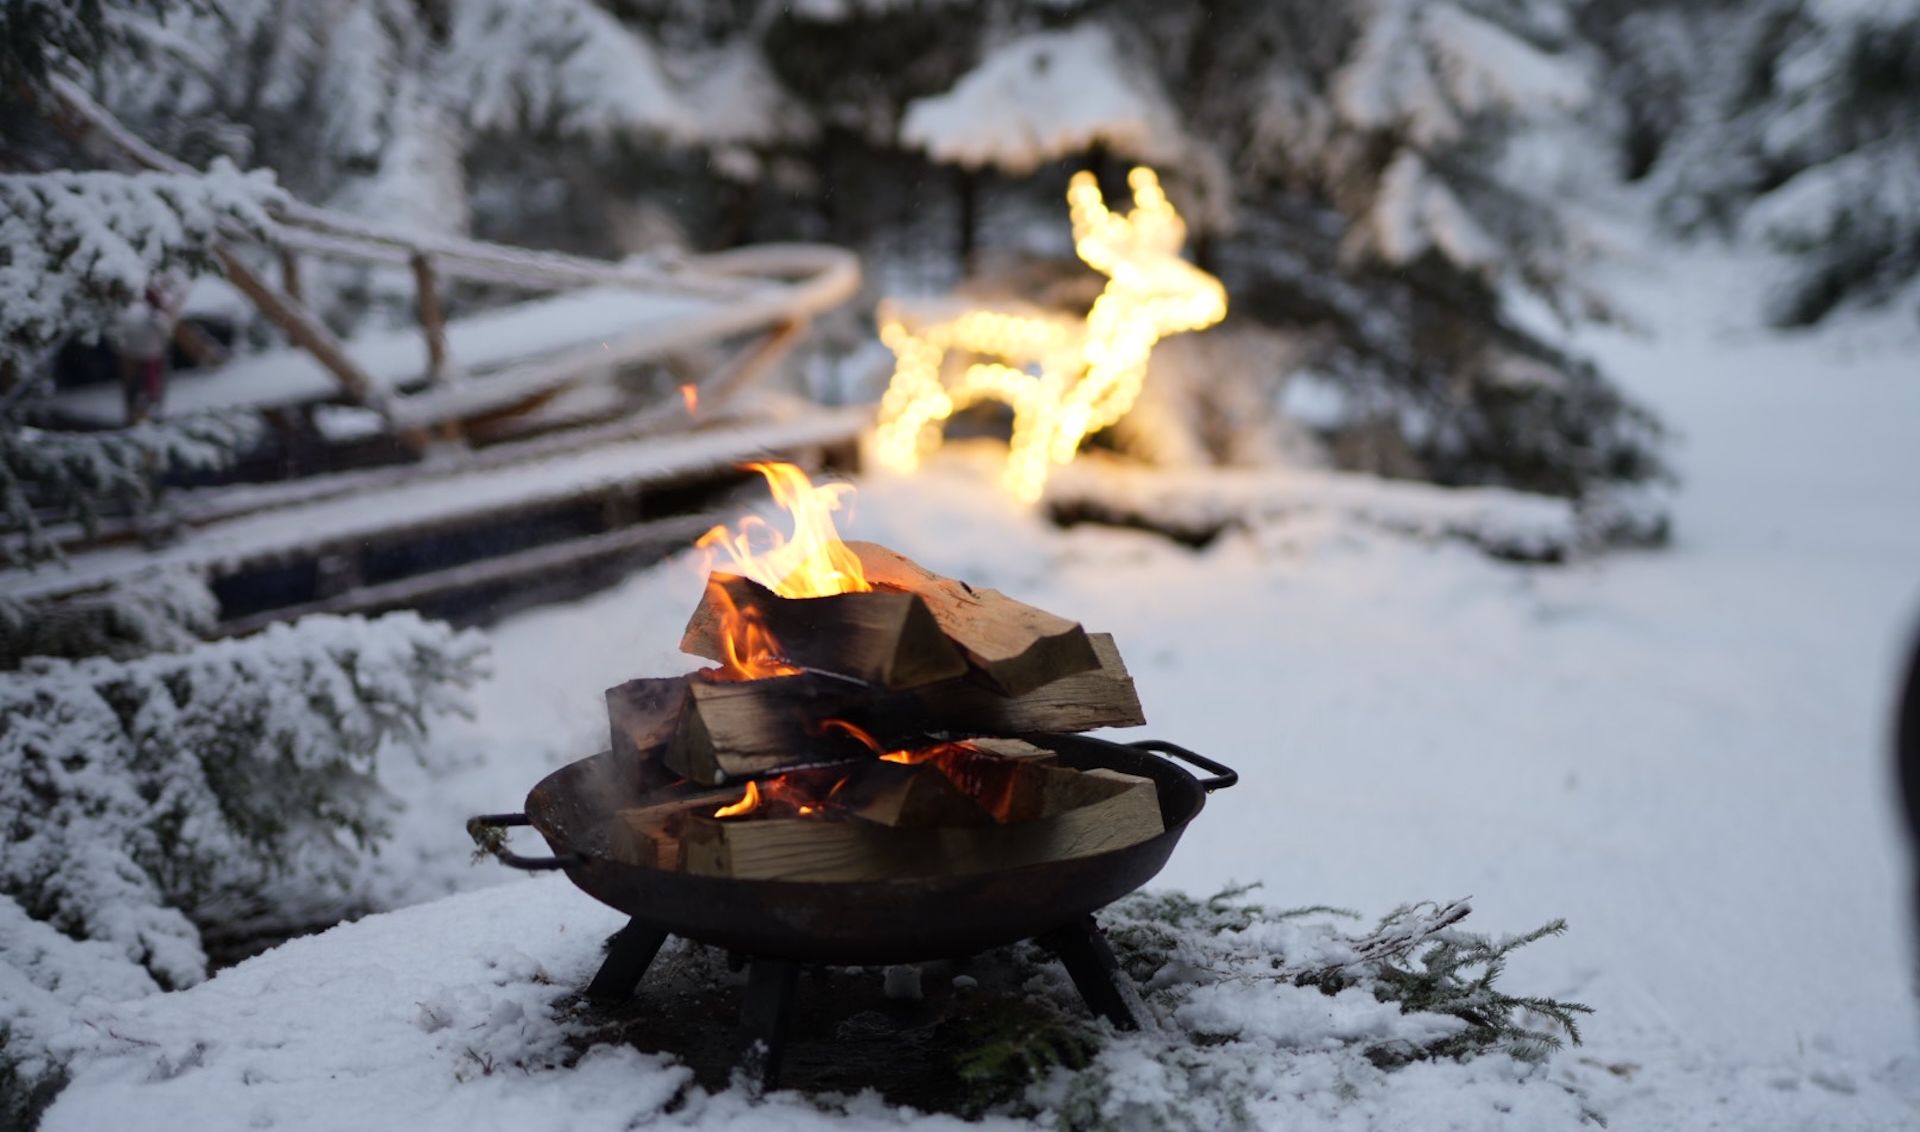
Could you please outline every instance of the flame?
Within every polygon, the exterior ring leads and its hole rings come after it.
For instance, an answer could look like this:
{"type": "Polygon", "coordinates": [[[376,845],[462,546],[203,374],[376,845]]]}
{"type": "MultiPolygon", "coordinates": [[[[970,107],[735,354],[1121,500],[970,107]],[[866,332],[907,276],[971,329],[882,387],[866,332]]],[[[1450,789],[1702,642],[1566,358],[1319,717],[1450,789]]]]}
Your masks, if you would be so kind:
{"type": "Polygon", "coordinates": [[[678,385],[678,389],[685,406],[688,416],[697,415],[699,400],[699,390],[697,386],[691,383],[678,385]]]}
{"type": "Polygon", "coordinates": [[[765,624],[762,611],[752,606],[738,607],[728,590],[710,579],[707,588],[708,601],[718,616],[722,629],[721,636],[725,654],[721,659],[721,677],[733,680],[756,679],[797,675],[803,670],[788,663],[782,658],[779,643],[765,624]]]}
{"type": "Polygon", "coordinates": [[[742,520],[737,533],[722,525],[712,528],[695,545],[709,553],[709,570],[717,560],[712,550],[716,547],[729,558],[724,565],[732,572],[754,580],[782,597],[803,598],[872,590],[857,556],[840,540],[832,516],[853,488],[845,484],[813,485],[802,470],[788,463],[766,462],[746,465],[766,478],[775,503],[788,512],[793,521],[792,535],[784,535],[756,516],[742,520]],[[772,545],[758,553],[749,546],[754,533],[764,531],[772,545]]]}
{"type": "Polygon", "coordinates": [[[896,356],[896,369],[883,401],[873,451],[881,464],[907,472],[941,440],[940,422],[979,400],[999,400],[1014,409],[1014,423],[1004,481],[1017,499],[1037,501],[1052,465],[1070,463],[1084,438],[1124,418],[1139,396],[1151,350],[1166,335],[1205,329],[1225,317],[1227,296],[1218,279],[1178,257],[1187,229],[1150,168],[1137,167],[1128,174],[1134,207],[1127,215],[1110,211],[1091,172],[1081,171],[1072,178],[1067,196],[1077,256],[1110,279],[1084,320],[1047,312],[972,310],[942,321],[912,323],[894,304],[881,304],[880,337],[896,356]],[[950,386],[941,379],[945,359],[952,352],[976,357],[950,386]]]}
{"type": "Polygon", "coordinates": [[[858,740],[875,752],[880,760],[905,765],[932,764],[964,793],[972,797],[1000,824],[1006,824],[1011,816],[1017,783],[1017,766],[1012,761],[992,755],[965,741],[944,741],[921,747],[889,751],[867,731],[845,720],[831,719],[822,722],[821,731],[838,731],[858,740]]]}
{"type": "MultiPolygon", "coordinates": [[[[783,533],[755,515],[742,520],[736,532],[723,525],[712,528],[695,543],[705,554],[709,576],[718,568],[751,579],[783,597],[802,598],[871,590],[858,557],[840,540],[832,517],[853,488],[844,484],[813,485],[802,470],[788,463],[766,462],[747,465],[766,479],[774,500],[792,518],[792,533],[783,533]],[[764,549],[754,550],[755,541],[765,544],[764,549]]],[[[758,608],[739,608],[710,576],[708,589],[710,603],[719,616],[727,654],[723,661],[722,678],[737,680],[793,675],[801,670],[781,660],[781,649],[758,608]]]]}
{"type": "Polygon", "coordinates": [[[748,813],[758,808],[761,804],[761,797],[757,782],[751,780],[746,783],[744,796],[737,802],[717,808],[712,815],[717,818],[728,818],[748,813]]]}
{"type": "Polygon", "coordinates": [[[774,816],[781,816],[783,811],[802,817],[820,816],[847,781],[845,774],[835,774],[830,768],[798,771],[746,783],[742,797],[733,803],[717,808],[712,815],[717,818],[739,817],[764,810],[774,816]]]}

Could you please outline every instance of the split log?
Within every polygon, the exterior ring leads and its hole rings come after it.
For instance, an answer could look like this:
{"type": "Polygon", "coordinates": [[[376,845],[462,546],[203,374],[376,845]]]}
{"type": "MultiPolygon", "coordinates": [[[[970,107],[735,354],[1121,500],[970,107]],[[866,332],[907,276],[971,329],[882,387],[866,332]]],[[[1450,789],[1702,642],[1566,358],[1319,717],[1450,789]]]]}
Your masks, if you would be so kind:
{"type": "Polygon", "coordinates": [[[664,762],[665,751],[678,729],[688,698],[689,675],[667,678],[643,678],[628,681],[605,691],[610,727],[610,748],[617,761],[638,771],[640,788],[650,791],[669,784],[678,777],[664,762]]]}
{"type": "Polygon", "coordinates": [[[1164,832],[1156,788],[1152,780],[1103,771],[1059,772],[1088,779],[1080,796],[1103,795],[1051,816],[1010,825],[928,828],[890,828],[858,820],[723,820],[695,815],[687,818],[682,833],[682,863],[688,873],[744,879],[840,883],[958,875],[1001,870],[1090,855],[1140,843],[1164,832]]]}
{"type": "Polygon", "coordinates": [[[1096,667],[1054,681],[1019,696],[1005,697],[965,681],[922,690],[918,693],[926,711],[936,719],[933,729],[955,735],[1014,735],[1043,732],[1080,732],[1105,727],[1138,727],[1146,722],[1133,681],[1110,634],[1088,634],[1088,642],[1096,658],[1096,667]]]}
{"type": "Polygon", "coordinates": [[[898,830],[863,822],[805,819],[727,820],[695,816],[687,819],[682,834],[681,858],[683,870],[691,874],[746,879],[852,882],[882,880],[918,874],[936,862],[941,830],[898,830]]]}
{"type": "Polygon", "coordinates": [[[786,657],[797,665],[854,676],[891,689],[915,687],[960,674],[951,656],[927,643],[928,628],[944,635],[985,683],[1004,695],[1022,695],[1066,676],[1094,670],[1100,664],[1083,628],[1077,623],[989,590],[940,576],[881,546],[849,541],[874,591],[819,598],[783,598],[752,582],[726,574],[714,575],[724,593],[707,593],[690,621],[680,647],[690,654],[720,661],[725,655],[720,611],[724,601],[757,608],[786,657]],[[901,607],[901,597],[918,598],[901,607]]]}
{"type": "Polygon", "coordinates": [[[868,582],[876,587],[913,593],[925,601],[936,623],[988,683],[1006,696],[1020,696],[1067,676],[1096,669],[1100,662],[1080,624],[1018,601],[992,589],[975,588],[959,580],[943,577],[878,544],[856,541],[845,544],[859,559],[868,582]]]}
{"type": "Polygon", "coordinates": [[[623,808],[616,811],[610,833],[608,851],[610,859],[624,863],[668,871],[680,870],[682,862],[681,848],[685,824],[690,817],[706,814],[737,800],[737,790],[708,788],[676,795],[644,806],[623,808]]]}
{"type": "Polygon", "coordinates": [[[709,784],[777,772],[791,767],[871,757],[873,749],[825,722],[843,720],[865,730],[884,750],[911,749],[944,739],[1140,725],[1145,722],[1135,689],[1110,635],[1096,634],[1089,639],[1101,667],[1053,682],[1019,697],[1004,697],[964,679],[906,691],[877,692],[855,682],[817,673],[750,681],[724,682],[695,678],[688,682],[688,698],[664,757],[667,767],[693,781],[709,784]]]}
{"type": "Polygon", "coordinates": [[[782,598],[758,583],[737,575],[716,572],[708,580],[707,592],[689,622],[680,647],[685,652],[715,660],[725,659],[723,611],[729,608],[757,610],[766,629],[777,644],[783,658],[795,665],[851,676],[885,689],[907,689],[956,678],[967,672],[967,661],[939,628],[924,601],[914,594],[896,591],[875,591],[796,599],[782,598]]]}
{"type": "Polygon", "coordinates": [[[1019,739],[998,737],[976,737],[966,741],[970,746],[997,758],[1018,761],[1029,761],[1039,763],[1050,763],[1058,759],[1057,752],[1019,739]]]}
{"type": "Polygon", "coordinates": [[[834,799],[847,813],[860,820],[892,828],[926,828],[994,825],[994,818],[977,799],[964,792],[941,767],[930,763],[911,765],[876,760],[859,767],[834,799]]]}
{"type": "Polygon", "coordinates": [[[666,767],[694,782],[712,784],[784,771],[801,766],[874,757],[873,750],[846,733],[821,728],[823,720],[847,718],[872,700],[874,693],[856,682],[816,673],[738,682],[714,681],[697,674],[688,682],[688,701],[663,755],[666,767]]]}

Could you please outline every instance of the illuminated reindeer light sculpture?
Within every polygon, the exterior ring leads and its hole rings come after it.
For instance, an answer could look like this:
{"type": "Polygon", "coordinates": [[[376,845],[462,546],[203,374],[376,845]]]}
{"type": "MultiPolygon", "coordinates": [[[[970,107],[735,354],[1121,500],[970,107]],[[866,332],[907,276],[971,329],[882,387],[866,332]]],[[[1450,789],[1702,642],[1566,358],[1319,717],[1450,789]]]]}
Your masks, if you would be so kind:
{"type": "Polygon", "coordinates": [[[1039,498],[1052,464],[1070,463],[1084,438],[1124,418],[1138,398],[1151,352],[1161,337],[1208,328],[1225,317],[1226,297],[1219,279],[1178,257],[1187,229],[1150,168],[1138,167],[1128,174],[1134,209],[1125,215],[1110,211],[1092,174],[1083,171],[1072,177],[1067,195],[1077,256],[1110,279],[1084,320],[1028,307],[1005,306],[970,309],[947,318],[916,318],[896,303],[882,303],[879,311],[880,337],[896,357],[896,369],[882,403],[875,443],[875,458],[888,467],[910,471],[942,438],[942,423],[954,413],[982,400],[998,400],[1012,407],[1014,418],[1005,482],[1015,496],[1029,503],[1039,498]]]}

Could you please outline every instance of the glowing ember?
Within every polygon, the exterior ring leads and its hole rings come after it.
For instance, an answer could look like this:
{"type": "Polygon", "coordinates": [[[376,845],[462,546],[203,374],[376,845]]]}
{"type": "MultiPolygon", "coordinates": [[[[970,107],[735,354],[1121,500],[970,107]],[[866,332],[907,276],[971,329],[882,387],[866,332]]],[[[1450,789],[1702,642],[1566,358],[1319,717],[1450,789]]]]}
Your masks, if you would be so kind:
{"type": "Polygon", "coordinates": [[[998,400],[1013,408],[1014,420],[1005,482],[1018,499],[1038,500],[1052,464],[1070,463],[1084,438],[1124,418],[1137,400],[1153,346],[1165,335],[1204,329],[1225,317],[1227,297],[1218,279],[1178,257],[1187,229],[1150,168],[1138,167],[1128,174],[1135,208],[1124,216],[1109,210],[1091,173],[1075,174],[1067,192],[1077,256],[1110,280],[1083,321],[1050,312],[973,310],[942,321],[913,323],[890,304],[882,304],[880,337],[896,356],[896,370],[882,403],[874,453],[881,463],[900,470],[913,470],[923,453],[940,444],[942,421],[977,401],[998,400]],[[941,373],[949,352],[976,357],[950,386],[941,373]]]}
{"type": "Polygon", "coordinates": [[[692,384],[681,384],[678,389],[685,406],[687,412],[690,416],[698,413],[699,391],[697,386],[692,384]]]}

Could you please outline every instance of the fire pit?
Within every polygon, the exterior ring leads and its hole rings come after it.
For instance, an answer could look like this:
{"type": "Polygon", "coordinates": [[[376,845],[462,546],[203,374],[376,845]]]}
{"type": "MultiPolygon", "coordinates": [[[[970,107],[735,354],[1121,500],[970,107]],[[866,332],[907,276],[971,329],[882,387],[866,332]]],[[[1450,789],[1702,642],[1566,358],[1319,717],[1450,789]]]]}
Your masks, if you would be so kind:
{"type": "Polygon", "coordinates": [[[767,470],[802,534],[763,555],[734,554],[741,574],[714,573],[682,647],[722,666],[676,678],[631,681],[608,691],[611,748],[552,773],[529,792],[524,813],[477,816],[469,828],[507,866],[564,872],[581,890],[630,916],[586,994],[601,1003],[628,999],[670,934],[728,950],[748,965],[742,1016],[742,1067],[763,1086],[775,1082],[800,965],[866,966],[959,958],[1032,938],[1059,956],[1090,1010],[1124,1029],[1137,1025],[1130,996],[1092,914],[1149,881],[1162,867],[1210,791],[1234,784],[1234,771],[1168,742],[1120,744],[1064,732],[1145,721],[1112,640],[1001,595],[930,574],[880,547],[841,543],[816,508],[827,491],[767,470]],[[834,561],[853,584],[794,595],[792,578],[809,566],[834,561]],[[500,830],[524,824],[539,831],[555,856],[531,859],[506,850],[500,830]],[[1207,770],[1203,780],[1161,755],[1207,770]]]}

